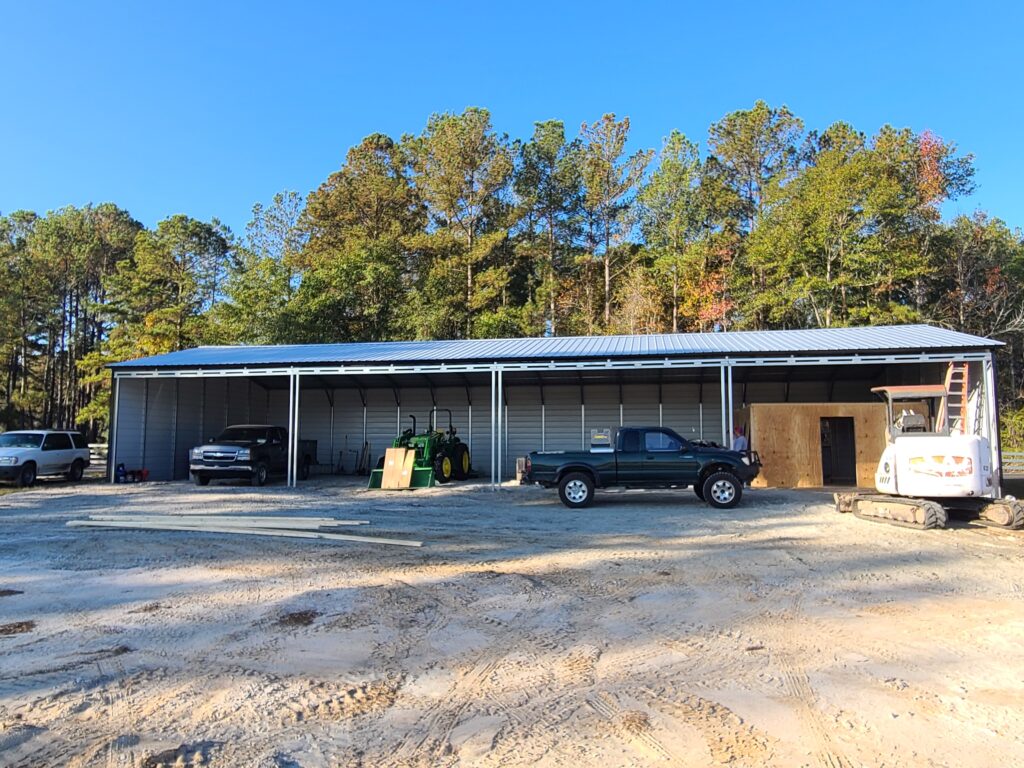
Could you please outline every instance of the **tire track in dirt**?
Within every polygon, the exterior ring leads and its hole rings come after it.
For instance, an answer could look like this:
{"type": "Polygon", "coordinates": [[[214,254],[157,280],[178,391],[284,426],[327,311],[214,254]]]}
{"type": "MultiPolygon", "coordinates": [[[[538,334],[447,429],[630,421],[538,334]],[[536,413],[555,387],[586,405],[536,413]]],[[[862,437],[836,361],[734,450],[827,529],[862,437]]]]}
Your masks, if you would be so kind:
{"type": "Polygon", "coordinates": [[[671,761],[677,758],[652,732],[649,718],[644,712],[637,710],[624,711],[612,694],[603,691],[587,697],[586,702],[593,710],[612,726],[617,735],[625,742],[639,749],[647,757],[653,756],[660,760],[671,761]]]}
{"type": "Polygon", "coordinates": [[[646,687],[641,692],[643,700],[654,709],[694,728],[700,732],[715,764],[727,764],[738,763],[759,766],[770,764],[773,741],[771,737],[747,724],[728,707],[695,694],[680,690],[671,686],[663,686],[657,689],[646,687]]]}

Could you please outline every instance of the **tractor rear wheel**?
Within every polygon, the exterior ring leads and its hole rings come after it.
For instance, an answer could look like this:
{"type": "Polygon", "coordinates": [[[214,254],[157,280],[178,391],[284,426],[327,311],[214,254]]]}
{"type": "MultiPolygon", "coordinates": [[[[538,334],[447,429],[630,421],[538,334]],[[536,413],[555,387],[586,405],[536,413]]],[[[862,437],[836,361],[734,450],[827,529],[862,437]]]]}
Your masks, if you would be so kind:
{"type": "Polygon", "coordinates": [[[434,466],[435,479],[438,483],[445,484],[451,481],[453,474],[453,464],[451,459],[448,455],[441,454],[435,459],[434,466]]]}
{"type": "Polygon", "coordinates": [[[464,480],[468,478],[471,467],[471,460],[469,451],[467,446],[462,443],[457,443],[453,452],[453,470],[455,479],[460,480],[464,480]]]}

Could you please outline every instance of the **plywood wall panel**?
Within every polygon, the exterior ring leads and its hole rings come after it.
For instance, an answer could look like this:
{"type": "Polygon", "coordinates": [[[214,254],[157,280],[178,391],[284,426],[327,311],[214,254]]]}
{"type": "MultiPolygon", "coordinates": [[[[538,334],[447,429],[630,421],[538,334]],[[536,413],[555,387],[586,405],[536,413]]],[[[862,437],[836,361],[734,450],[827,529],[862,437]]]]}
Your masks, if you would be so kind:
{"type": "Polygon", "coordinates": [[[763,464],[761,473],[752,485],[756,487],[822,487],[822,469],[820,419],[827,417],[850,417],[854,419],[855,443],[858,485],[867,488],[874,487],[874,474],[885,445],[886,417],[885,406],[880,403],[788,403],[784,404],[753,404],[735,414],[737,423],[750,423],[751,448],[759,453],[763,464]]]}

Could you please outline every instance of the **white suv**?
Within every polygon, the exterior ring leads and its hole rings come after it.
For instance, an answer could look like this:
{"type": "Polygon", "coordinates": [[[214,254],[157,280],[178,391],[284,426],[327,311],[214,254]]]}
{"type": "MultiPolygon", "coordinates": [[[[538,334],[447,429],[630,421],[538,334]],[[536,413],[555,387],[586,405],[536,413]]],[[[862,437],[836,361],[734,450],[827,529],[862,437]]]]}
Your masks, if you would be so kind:
{"type": "Polygon", "coordinates": [[[63,475],[71,481],[80,481],[85,469],[90,463],[90,451],[85,436],[72,431],[27,430],[23,431],[12,431],[0,434],[0,480],[14,481],[22,487],[31,486],[39,475],[63,475]]]}

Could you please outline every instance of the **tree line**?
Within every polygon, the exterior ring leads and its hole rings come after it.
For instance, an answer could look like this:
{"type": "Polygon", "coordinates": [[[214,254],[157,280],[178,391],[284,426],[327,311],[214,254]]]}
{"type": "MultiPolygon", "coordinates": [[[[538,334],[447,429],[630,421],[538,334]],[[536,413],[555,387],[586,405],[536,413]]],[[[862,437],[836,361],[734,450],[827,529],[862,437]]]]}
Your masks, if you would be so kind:
{"type": "Polygon", "coordinates": [[[374,133],[349,150],[341,166],[306,196],[287,191],[256,207],[244,233],[234,234],[219,222],[174,215],[147,229],[114,204],[0,216],[0,261],[5,287],[0,300],[0,427],[81,425],[96,436],[107,419],[110,362],[205,344],[313,342],[740,330],[927,322],[1005,340],[1001,371],[1008,426],[1021,400],[1024,237],[984,211],[943,221],[940,206],[974,190],[974,159],[932,133],[884,126],[871,136],[843,122],[812,130],[787,109],[759,102],[711,124],[704,146],[674,130],[657,149],[630,150],[630,120],[609,113],[571,133],[558,119],[538,122],[529,138],[511,138],[495,129],[487,109],[432,115],[421,133],[396,138],[374,133]]]}

